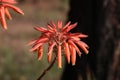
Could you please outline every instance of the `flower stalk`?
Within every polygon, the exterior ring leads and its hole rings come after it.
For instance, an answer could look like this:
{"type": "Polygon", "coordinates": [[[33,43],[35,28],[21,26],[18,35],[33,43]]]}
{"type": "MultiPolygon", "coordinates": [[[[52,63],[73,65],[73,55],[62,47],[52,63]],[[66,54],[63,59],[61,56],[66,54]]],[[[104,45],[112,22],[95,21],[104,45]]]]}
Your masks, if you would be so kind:
{"type": "Polygon", "coordinates": [[[53,66],[57,58],[56,55],[51,63],[43,72],[38,78],[37,80],[42,80],[42,79],[45,75],[53,66]]]}

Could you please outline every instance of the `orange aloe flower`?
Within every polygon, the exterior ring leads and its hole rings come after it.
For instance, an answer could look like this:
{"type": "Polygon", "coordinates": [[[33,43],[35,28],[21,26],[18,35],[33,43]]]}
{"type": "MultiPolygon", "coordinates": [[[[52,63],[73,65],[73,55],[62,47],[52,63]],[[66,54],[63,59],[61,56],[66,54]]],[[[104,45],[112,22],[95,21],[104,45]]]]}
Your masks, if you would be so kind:
{"type": "Polygon", "coordinates": [[[20,14],[24,15],[23,11],[17,7],[12,4],[16,4],[18,3],[14,0],[0,0],[0,21],[3,28],[3,29],[7,29],[7,26],[5,18],[6,16],[10,21],[12,18],[9,12],[8,8],[10,8],[19,13],[20,14]]]}
{"type": "Polygon", "coordinates": [[[47,29],[42,27],[35,27],[35,31],[36,30],[41,32],[41,36],[38,38],[34,40],[29,42],[28,45],[33,45],[33,47],[29,50],[32,51],[38,51],[38,59],[41,60],[43,53],[43,45],[46,43],[48,43],[48,62],[52,61],[51,60],[52,55],[54,50],[56,50],[55,52],[56,58],[57,56],[58,67],[61,68],[62,68],[62,51],[64,51],[64,54],[68,63],[70,63],[71,60],[72,65],[75,65],[76,59],[76,51],[80,57],[82,55],[81,51],[84,51],[87,55],[88,53],[88,48],[89,48],[87,44],[82,41],[81,42],[81,38],[85,38],[88,36],[81,33],[70,33],[69,31],[77,26],[77,23],[71,24],[71,22],[68,22],[63,28],[62,23],[63,22],[59,20],[57,24],[56,26],[55,23],[51,21],[51,23],[47,25],[48,28],[47,29]]]}

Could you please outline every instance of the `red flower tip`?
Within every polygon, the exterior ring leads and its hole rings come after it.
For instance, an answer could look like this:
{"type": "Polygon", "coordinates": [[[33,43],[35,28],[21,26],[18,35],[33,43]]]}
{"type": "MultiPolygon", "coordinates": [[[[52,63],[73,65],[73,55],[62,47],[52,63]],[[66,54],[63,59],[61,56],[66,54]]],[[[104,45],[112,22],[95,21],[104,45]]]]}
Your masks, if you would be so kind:
{"type": "Polygon", "coordinates": [[[0,17],[1,17],[0,21],[3,28],[4,29],[6,30],[7,28],[7,24],[5,18],[6,17],[10,20],[12,20],[12,18],[8,10],[8,8],[10,8],[19,13],[20,14],[24,15],[23,11],[17,7],[12,5],[12,4],[16,4],[18,3],[14,0],[0,0],[0,17]]]}
{"type": "Polygon", "coordinates": [[[75,65],[76,61],[76,52],[80,57],[83,51],[84,52],[87,54],[88,54],[88,48],[89,48],[87,44],[82,41],[81,42],[81,38],[84,38],[89,37],[87,35],[79,33],[70,33],[69,31],[77,26],[77,23],[71,24],[70,23],[72,22],[68,22],[63,28],[62,23],[62,21],[58,20],[57,25],[52,21],[47,26],[48,28],[47,29],[42,27],[34,27],[34,29],[42,33],[40,37],[28,43],[29,45],[33,45],[33,47],[29,50],[32,51],[38,51],[38,59],[41,60],[43,53],[43,48],[42,46],[46,43],[48,43],[48,56],[47,58],[48,62],[51,62],[53,51],[54,53],[55,54],[57,58],[58,66],[60,68],[62,68],[62,51],[63,49],[67,62],[70,63],[71,61],[72,65],[75,65]]]}

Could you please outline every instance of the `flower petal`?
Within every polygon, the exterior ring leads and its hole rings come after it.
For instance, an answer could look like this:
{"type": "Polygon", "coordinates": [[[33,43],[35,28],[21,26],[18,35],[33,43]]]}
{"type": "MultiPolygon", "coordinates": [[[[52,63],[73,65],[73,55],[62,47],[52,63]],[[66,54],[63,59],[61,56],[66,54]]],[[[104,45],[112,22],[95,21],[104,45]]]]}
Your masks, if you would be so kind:
{"type": "Polygon", "coordinates": [[[34,45],[30,50],[30,52],[34,51],[39,48],[39,47],[43,45],[43,43],[38,43],[34,45]]]}
{"type": "Polygon", "coordinates": [[[45,33],[43,32],[47,32],[49,31],[45,28],[41,27],[34,27],[35,30],[39,31],[45,33]]]}
{"type": "Polygon", "coordinates": [[[71,21],[70,21],[64,26],[62,31],[64,31],[64,29],[66,29],[71,23],[71,21]]]}
{"type": "Polygon", "coordinates": [[[55,29],[56,29],[56,26],[54,22],[52,21],[50,21],[50,25],[55,29]]]}
{"type": "Polygon", "coordinates": [[[81,53],[79,49],[74,43],[73,41],[69,40],[68,41],[69,45],[73,46],[77,52],[80,57],[81,55],[81,53]]]}
{"type": "Polygon", "coordinates": [[[81,33],[70,33],[66,36],[71,36],[72,38],[72,36],[80,38],[85,38],[89,36],[81,33]]]}
{"type": "Polygon", "coordinates": [[[48,26],[46,27],[48,27],[50,32],[56,32],[56,29],[55,29],[48,24],[48,26]]]}
{"type": "Polygon", "coordinates": [[[68,32],[72,29],[76,27],[77,25],[77,23],[73,23],[75,24],[72,24],[64,29],[63,32],[67,33],[68,32]]]}
{"type": "Polygon", "coordinates": [[[38,60],[41,60],[43,55],[43,47],[41,45],[38,49],[38,60]]]}
{"type": "Polygon", "coordinates": [[[7,26],[5,18],[5,13],[4,15],[5,11],[3,5],[0,9],[0,13],[1,21],[0,19],[3,29],[7,29],[7,26]]]}
{"type": "Polygon", "coordinates": [[[35,42],[38,43],[46,43],[49,39],[46,37],[41,37],[35,42]]]}
{"type": "Polygon", "coordinates": [[[49,25],[46,26],[51,30],[53,30],[53,28],[49,25]]]}
{"type": "Polygon", "coordinates": [[[51,61],[52,55],[52,53],[47,56],[48,63],[52,62],[51,61]]]}
{"type": "Polygon", "coordinates": [[[35,43],[38,39],[34,39],[36,40],[33,40],[27,43],[29,44],[26,45],[31,45],[35,43]]]}
{"type": "Polygon", "coordinates": [[[76,41],[75,43],[77,43],[80,48],[81,48],[87,55],[89,51],[85,48],[88,47],[87,44],[84,43],[80,41],[76,41]]]}
{"type": "Polygon", "coordinates": [[[69,64],[70,62],[70,52],[69,47],[67,42],[64,42],[63,44],[66,57],[66,58],[68,62],[69,64]]]}
{"type": "Polygon", "coordinates": [[[49,45],[48,50],[48,62],[52,61],[51,60],[52,54],[53,49],[56,44],[54,41],[53,43],[49,45]]]}
{"type": "Polygon", "coordinates": [[[58,60],[58,67],[61,68],[62,68],[62,64],[61,57],[61,46],[59,45],[57,46],[58,52],[57,56],[58,60]]]}
{"type": "Polygon", "coordinates": [[[71,59],[73,67],[74,66],[76,62],[76,51],[74,47],[73,46],[69,46],[71,54],[71,59]]]}
{"type": "Polygon", "coordinates": [[[14,0],[2,0],[2,2],[13,4],[17,4],[18,3],[14,0]]]}
{"type": "Polygon", "coordinates": [[[89,35],[81,34],[79,35],[78,36],[78,37],[83,38],[89,37],[87,36],[89,35]]]}
{"type": "Polygon", "coordinates": [[[75,40],[78,41],[80,40],[80,38],[73,36],[69,36],[71,37],[67,37],[71,40],[75,40]]]}
{"type": "Polygon", "coordinates": [[[62,28],[62,21],[58,20],[58,26],[57,24],[59,30],[60,29],[62,28]]]}
{"type": "Polygon", "coordinates": [[[6,17],[10,20],[12,20],[12,18],[7,8],[5,8],[5,13],[6,17]]]}
{"type": "Polygon", "coordinates": [[[75,23],[71,25],[65,30],[68,32],[72,29],[76,27],[77,25],[77,23],[75,23]]]}
{"type": "Polygon", "coordinates": [[[4,3],[4,6],[8,7],[21,14],[24,15],[23,11],[19,8],[15,6],[8,4],[4,3]]]}
{"type": "Polygon", "coordinates": [[[54,41],[53,43],[49,45],[48,51],[48,55],[52,53],[50,52],[52,52],[54,47],[56,44],[54,41]]]}

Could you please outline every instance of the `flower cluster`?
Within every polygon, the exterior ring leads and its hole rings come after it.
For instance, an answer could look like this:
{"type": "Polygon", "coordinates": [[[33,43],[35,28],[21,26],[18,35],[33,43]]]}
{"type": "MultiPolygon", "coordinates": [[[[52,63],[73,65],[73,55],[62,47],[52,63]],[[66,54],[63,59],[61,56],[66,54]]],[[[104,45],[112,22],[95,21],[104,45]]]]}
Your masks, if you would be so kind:
{"type": "Polygon", "coordinates": [[[19,13],[20,14],[24,15],[23,11],[17,7],[12,4],[16,4],[18,3],[14,0],[0,0],[0,21],[3,28],[3,29],[7,29],[7,23],[6,25],[5,15],[10,21],[12,18],[9,12],[8,8],[10,8],[19,13]]]}
{"type": "Polygon", "coordinates": [[[38,59],[41,60],[43,53],[43,45],[46,43],[48,43],[48,62],[50,62],[51,61],[52,53],[55,49],[56,50],[55,53],[57,57],[58,65],[59,68],[63,67],[62,66],[62,61],[61,63],[62,57],[61,57],[62,55],[62,50],[63,50],[66,57],[68,63],[70,63],[71,60],[72,65],[75,65],[76,59],[76,51],[81,57],[81,51],[82,50],[83,51],[87,54],[88,54],[88,48],[89,48],[87,44],[82,41],[81,42],[81,38],[85,38],[88,36],[81,33],[70,33],[69,31],[78,25],[76,24],[78,23],[71,24],[71,22],[68,22],[63,28],[62,25],[62,21],[59,20],[57,23],[57,25],[55,25],[55,24],[52,20],[51,23],[47,25],[48,29],[41,27],[35,27],[36,30],[41,32],[41,36],[38,38],[28,43],[29,45],[33,45],[33,47],[29,50],[32,51],[38,51],[38,59]],[[80,51],[79,47],[80,49],[81,47],[81,49],[80,51]]]}

